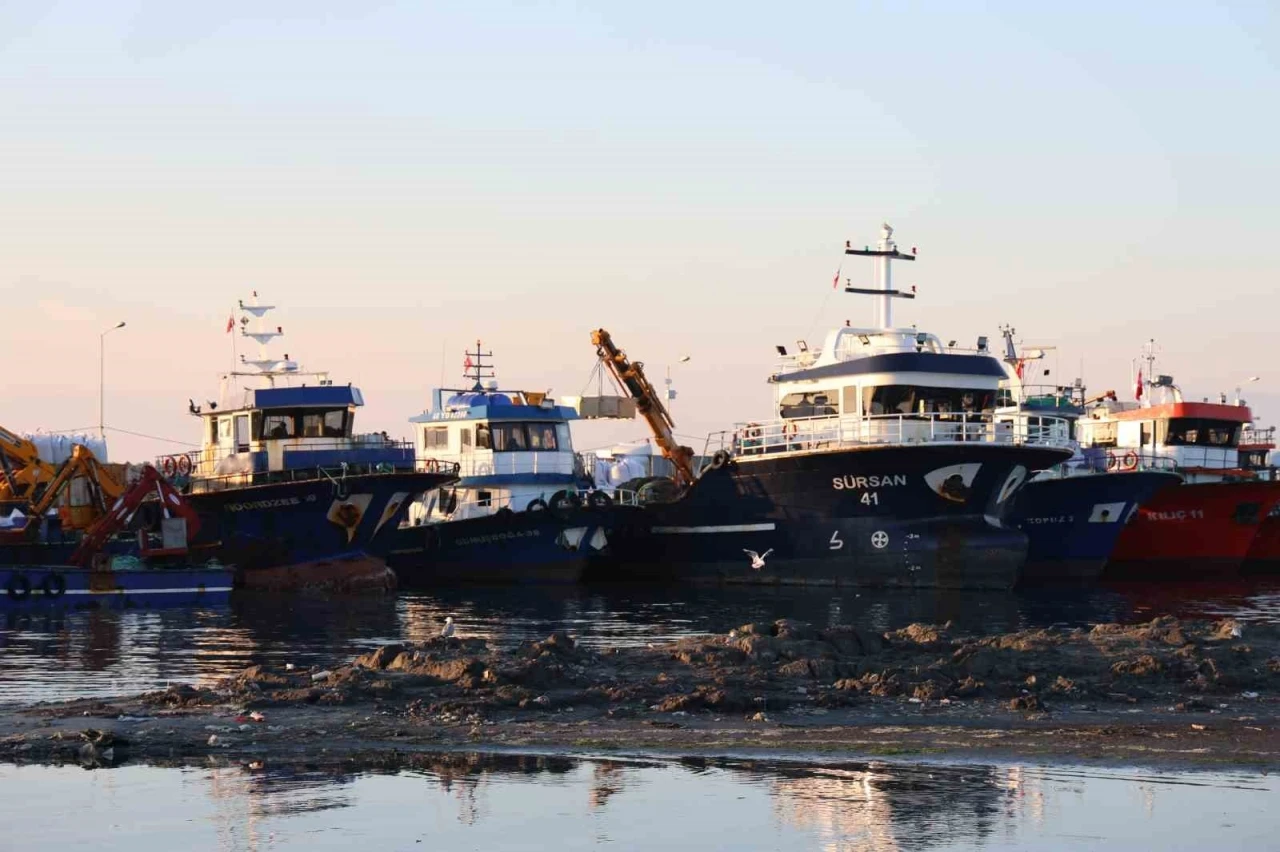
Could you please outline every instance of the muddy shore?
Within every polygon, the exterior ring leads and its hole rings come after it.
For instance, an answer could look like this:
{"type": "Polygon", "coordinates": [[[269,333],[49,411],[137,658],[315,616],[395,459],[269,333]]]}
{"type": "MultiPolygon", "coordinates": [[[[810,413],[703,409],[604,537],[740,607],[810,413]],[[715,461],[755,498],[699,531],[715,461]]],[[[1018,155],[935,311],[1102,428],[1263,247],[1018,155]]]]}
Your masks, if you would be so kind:
{"type": "Polygon", "coordinates": [[[289,766],[346,771],[408,767],[428,754],[451,750],[689,756],[780,755],[834,758],[1036,759],[1271,769],[1280,766],[1280,627],[1163,618],[1141,625],[1100,624],[1090,629],[1044,629],[985,636],[956,635],[948,625],[914,625],[882,635],[847,627],[821,629],[796,621],[744,625],[731,633],[635,649],[588,650],[561,633],[509,650],[492,650],[481,640],[454,637],[417,645],[390,645],[326,670],[253,667],[209,687],[180,686],[135,696],[0,709],[0,761],[96,765],[240,763],[251,770],[289,766]]]}

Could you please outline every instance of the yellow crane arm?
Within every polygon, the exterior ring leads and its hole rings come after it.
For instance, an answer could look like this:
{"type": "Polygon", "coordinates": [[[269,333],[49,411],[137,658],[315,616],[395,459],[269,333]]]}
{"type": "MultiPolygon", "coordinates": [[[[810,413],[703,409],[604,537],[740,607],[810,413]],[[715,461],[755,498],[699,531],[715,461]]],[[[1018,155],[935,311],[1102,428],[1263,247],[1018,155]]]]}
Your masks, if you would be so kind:
{"type": "Polygon", "coordinates": [[[690,485],[696,477],[693,467],[693,452],[689,447],[681,446],[673,434],[674,424],[660,397],[645,375],[642,362],[630,362],[625,353],[615,345],[608,331],[599,329],[592,332],[591,341],[597,348],[597,354],[603,364],[619,384],[635,400],[637,409],[647,421],[664,456],[673,463],[676,474],[674,478],[677,484],[683,487],[690,485]]]}

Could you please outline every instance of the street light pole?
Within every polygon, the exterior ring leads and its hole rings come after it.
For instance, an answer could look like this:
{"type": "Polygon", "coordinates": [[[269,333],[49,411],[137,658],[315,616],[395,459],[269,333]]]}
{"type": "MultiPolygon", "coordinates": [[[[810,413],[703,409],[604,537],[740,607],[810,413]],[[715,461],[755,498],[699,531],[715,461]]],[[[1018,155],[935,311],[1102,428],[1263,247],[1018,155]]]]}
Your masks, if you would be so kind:
{"type": "Polygon", "coordinates": [[[104,402],[105,370],[105,336],[112,331],[125,327],[126,323],[122,321],[100,333],[100,377],[99,400],[99,431],[101,440],[105,441],[104,402]]]}
{"type": "MultiPolygon", "coordinates": [[[[670,415],[675,394],[672,389],[671,366],[669,363],[666,367],[665,385],[666,387],[665,398],[665,402],[668,414],[670,415]]],[[[685,363],[691,360],[691,355],[683,355],[678,359],[678,363],[685,363]]]]}

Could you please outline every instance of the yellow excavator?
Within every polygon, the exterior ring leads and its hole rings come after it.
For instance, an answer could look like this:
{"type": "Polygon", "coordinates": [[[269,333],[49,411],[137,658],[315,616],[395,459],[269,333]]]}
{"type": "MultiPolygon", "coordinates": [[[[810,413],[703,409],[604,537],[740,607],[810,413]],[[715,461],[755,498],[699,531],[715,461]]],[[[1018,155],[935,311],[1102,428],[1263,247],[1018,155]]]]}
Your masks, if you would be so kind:
{"type": "Polygon", "coordinates": [[[644,374],[642,362],[629,360],[626,355],[613,341],[608,331],[599,329],[592,332],[591,339],[597,350],[598,357],[621,387],[635,400],[637,411],[646,419],[665,458],[672,462],[675,473],[673,479],[680,488],[687,488],[697,478],[693,466],[694,454],[692,449],[679,444],[673,433],[674,423],[656,390],[644,374]]]}
{"type": "Polygon", "coordinates": [[[81,505],[64,505],[57,508],[64,529],[83,530],[95,523],[126,490],[126,483],[106,468],[86,446],[75,444],[70,457],[59,466],[41,459],[34,443],[0,426],[0,501],[18,508],[29,517],[39,518],[52,509],[74,480],[80,476],[88,485],[89,503],[81,505]]]}

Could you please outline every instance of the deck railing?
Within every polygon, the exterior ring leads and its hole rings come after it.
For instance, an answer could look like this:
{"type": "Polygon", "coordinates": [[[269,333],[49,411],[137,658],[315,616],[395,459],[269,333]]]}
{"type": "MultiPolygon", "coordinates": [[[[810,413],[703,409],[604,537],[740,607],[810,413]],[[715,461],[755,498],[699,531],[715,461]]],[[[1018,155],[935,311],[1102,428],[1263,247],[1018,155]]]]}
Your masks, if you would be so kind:
{"type": "Polygon", "coordinates": [[[741,423],[731,432],[712,433],[708,438],[705,455],[726,450],[735,456],[822,451],[861,446],[912,445],[935,443],[984,443],[1043,446],[1070,449],[1069,419],[1045,414],[959,413],[874,415],[866,417],[820,417],[741,423]]]}
{"type": "Polygon", "coordinates": [[[380,440],[364,442],[338,441],[293,445],[285,444],[277,448],[230,453],[220,448],[209,448],[157,457],[156,468],[168,479],[188,493],[198,493],[282,482],[327,479],[337,482],[348,476],[381,473],[424,471],[457,474],[457,463],[415,459],[413,443],[380,440]]]}

